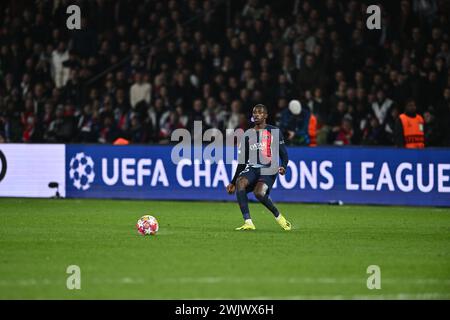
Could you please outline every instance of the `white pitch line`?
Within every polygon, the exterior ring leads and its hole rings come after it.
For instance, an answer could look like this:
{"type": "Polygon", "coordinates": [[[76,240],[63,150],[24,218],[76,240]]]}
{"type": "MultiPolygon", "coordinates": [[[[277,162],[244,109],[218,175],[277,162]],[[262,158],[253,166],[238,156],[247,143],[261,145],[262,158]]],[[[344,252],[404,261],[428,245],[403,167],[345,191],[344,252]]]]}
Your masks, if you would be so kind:
{"type": "MultiPolygon", "coordinates": [[[[402,300],[417,299],[421,300],[440,299],[450,299],[450,294],[445,294],[434,292],[428,292],[426,293],[418,293],[414,294],[408,293],[386,294],[362,295],[307,295],[285,296],[280,297],[270,296],[265,296],[247,297],[237,298],[231,299],[232,300],[236,299],[237,300],[402,300]]],[[[228,296],[228,298],[223,297],[219,298],[201,297],[203,298],[194,298],[191,300],[230,300],[228,296]]]]}
{"type": "MultiPolygon", "coordinates": [[[[30,279],[8,280],[0,280],[0,286],[27,286],[56,285],[60,285],[61,283],[65,284],[66,279],[61,279],[61,280],[41,278],[42,279],[30,279]]],[[[102,279],[100,278],[85,280],[87,283],[102,284],[140,284],[144,283],[150,279],[145,279],[141,278],[141,279],[136,278],[124,277],[125,278],[114,279],[110,279],[106,278],[102,279]]],[[[158,280],[152,279],[151,281],[154,282],[158,280]]]]}
{"type": "MultiPolygon", "coordinates": [[[[321,278],[305,277],[301,278],[291,277],[287,278],[277,277],[264,278],[246,277],[197,277],[199,278],[190,277],[152,279],[125,277],[123,278],[97,278],[85,280],[87,283],[102,284],[143,284],[147,282],[160,283],[193,284],[191,283],[206,284],[241,283],[265,283],[288,284],[366,284],[366,278],[321,278]]],[[[44,279],[32,279],[4,280],[0,280],[0,286],[29,286],[52,285],[59,285],[66,280],[44,279]]],[[[425,279],[394,279],[382,279],[382,284],[428,285],[440,284],[449,285],[450,291],[450,279],[435,279],[431,278],[425,279]]]]}
{"type": "MultiPolygon", "coordinates": [[[[271,283],[289,283],[293,284],[297,283],[328,284],[349,284],[353,283],[356,284],[361,283],[365,284],[367,279],[365,278],[357,279],[359,278],[311,278],[313,277],[305,278],[297,278],[293,277],[287,278],[274,277],[266,278],[238,277],[200,277],[198,278],[188,277],[180,278],[167,278],[162,281],[166,282],[189,283],[204,283],[208,284],[219,283],[242,283],[246,282],[271,283]]],[[[450,279],[381,279],[382,283],[407,284],[446,284],[450,285],[450,279]]]]}

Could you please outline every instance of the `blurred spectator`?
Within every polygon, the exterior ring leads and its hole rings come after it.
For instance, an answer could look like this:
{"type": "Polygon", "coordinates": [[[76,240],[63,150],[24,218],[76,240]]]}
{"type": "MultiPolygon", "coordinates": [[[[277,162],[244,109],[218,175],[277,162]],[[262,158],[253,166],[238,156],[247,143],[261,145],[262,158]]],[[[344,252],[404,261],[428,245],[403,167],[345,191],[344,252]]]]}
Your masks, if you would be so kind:
{"type": "Polygon", "coordinates": [[[11,10],[12,4],[7,1],[0,12],[0,136],[8,142],[90,142],[111,143],[116,136],[130,135],[130,139],[140,143],[168,142],[173,128],[184,127],[192,128],[194,119],[204,121],[203,128],[216,128],[220,130],[249,127],[252,106],[262,102],[270,108],[270,122],[289,122],[292,118],[287,109],[288,100],[296,99],[304,102],[304,108],[317,118],[317,144],[364,144],[393,145],[397,139],[396,128],[399,110],[412,97],[416,102],[417,113],[425,116],[425,135],[431,145],[450,145],[449,72],[450,65],[448,3],[436,0],[401,0],[398,8],[386,0],[381,0],[383,30],[367,30],[364,25],[366,4],[355,1],[293,1],[283,5],[260,0],[238,1],[225,11],[223,2],[215,0],[191,1],[186,5],[181,1],[84,1],[83,6],[82,29],[68,32],[65,26],[65,1],[50,0],[54,11],[44,11],[41,2],[21,2],[22,11],[11,10]]]}
{"type": "Polygon", "coordinates": [[[313,55],[310,54],[306,56],[304,66],[301,67],[301,72],[299,72],[298,81],[300,90],[308,90],[314,87],[319,85],[320,76],[320,72],[316,64],[315,59],[313,55]]]}
{"type": "Polygon", "coordinates": [[[207,128],[204,127],[205,122],[203,106],[203,101],[200,99],[196,99],[193,103],[193,105],[191,113],[189,118],[188,129],[189,130],[193,133],[193,138],[196,139],[200,139],[195,141],[202,141],[202,136],[204,132],[207,128]],[[202,131],[194,130],[194,126],[196,125],[196,121],[200,123],[202,127],[202,131]]]}
{"type": "Polygon", "coordinates": [[[387,117],[386,117],[384,130],[386,135],[386,144],[389,145],[394,145],[395,143],[395,132],[398,118],[400,114],[399,108],[395,106],[390,110],[390,111],[387,117]]]}
{"type": "Polygon", "coordinates": [[[69,53],[64,42],[60,42],[55,50],[53,50],[51,59],[52,65],[52,75],[53,81],[56,87],[56,88],[60,88],[66,85],[68,79],[69,73],[69,69],[65,68],[63,64],[69,59],[69,53]]]}
{"type": "Polygon", "coordinates": [[[138,116],[135,115],[131,117],[129,133],[129,137],[131,142],[134,143],[145,143],[147,140],[147,134],[143,126],[142,125],[140,120],[138,116]]]}
{"type": "Polygon", "coordinates": [[[224,127],[224,123],[226,115],[224,111],[217,103],[214,97],[209,97],[207,101],[207,107],[203,114],[203,117],[205,121],[206,126],[209,128],[216,128],[222,131],[224,127]]]}
{"type": "Polygon", "coordinates": [[[160,136],[161,140],[160,143],[168,143],[170,140],[170,136],[174,130],[184,128],[186,128],[187,124],[187,117],[183,120],[182,109],[178,108],[174,111],[168,111],[161,117],[160,132],[160,136]]]}
{"type": "Polygon", "coordinates": [[[138,103],[144,102],[148,105],[151,101],[151,88],[152,90],[151,84],[148,83],[144,78],[142,74],[138,72],[138,73],[135,74],[135,80],[133,84],[130,89],[130,103],[132,108],[137,108],[138,103]]]}
{"type": "Polygon", "coordinates": [[[77,127],[79,132],[78,141],[86,143],[92,143],[97,142],[98,134],[98,116],[96,111],[94,111],[91,105],[88,104],[84,106],[83,110],[78,119],[77,127]]]}
{"type": "Polygon", "coordinates": [[[309,127],[310,116],[311,116],[308,106],[302,106],[298,100],[292,100],[289,104],[288,108],[283,111],[284,115],[283,115],[281,120],[280,127],[285,137],[287,144],[301,146],[307,146],[310,144],[309,127]]]}
{"type": "Polygon", "coordinates": [[[103,119],[102,124],[100,128],[98,142],[103,143],[111,143],[116,140],[119,136],[120,135],[119,131],[116,126],[113,118],[111,115],[107,114],[103,119]]]}
{"type": "Polygon", "coordinates": [[[240,101],[236,100],[232,102],[231,107],[231,112],[229,116],[228,115],[228,120],[226,124],[226,129],[235,129],[239,127],[240,127],[241,121],[242,120],[240,116],[241,112],[241,105],[240,101]]]}
{"type": "Polygon", "coordinates": [[[362,144],[367,145],[385,145],[386,143],[386,132],[383,127],[382,124],[381,126],[377,117],[372,117],[368,122],[365,129],[363,131],[362,144]]]}
{"type": "Polygon", "coordinates": [[[441,129],[439,123],[436,119],[434,114],[429,111],[426,111],[423,116],[424,120],[424,136],[427,146],[432,147],[436,147],[443,146],[445,141],[445,131],[441,129]]]}
{"type": "Polygon", "coordinates": [[[344,118],[345,116],[349,117],[348,114],[348,110],[347,106],[344,101],[339,101],[336,107],[331,113],[327,122],[330,126],[330,130],[328,134],[327,141],[328,144],[334,144],[337,135],[341,130],[344,118]]]}
{"type": "Polygon", "coordinates": [[[336,145],[347,145],[351,144],[352,139],[353,135],[353,131],[352,124],[351,120],[347,118],[343,118],[342,121],[341,126],[338,128],[336,136],[333,143],[336,145]]]}
{"type": "Polygon", "coordinates": [[[384,124],[387,115],[389,111],[393,104],[393,101],[385,96],[385,94],[383,90],[379,90],[376,95],[376,101],[373,102],[371,106],[373,112],[378,120],[379,124],[384,124]]]}
{"type": "Polygon", "coordinates": [[[441,100],[440,100],[436,109],[436,117],[440,127],[443,132],[444,138],[443,136],[442,146],[450,146],[450,87],[448,87],[443,90],[443,96],[441,100]]]}

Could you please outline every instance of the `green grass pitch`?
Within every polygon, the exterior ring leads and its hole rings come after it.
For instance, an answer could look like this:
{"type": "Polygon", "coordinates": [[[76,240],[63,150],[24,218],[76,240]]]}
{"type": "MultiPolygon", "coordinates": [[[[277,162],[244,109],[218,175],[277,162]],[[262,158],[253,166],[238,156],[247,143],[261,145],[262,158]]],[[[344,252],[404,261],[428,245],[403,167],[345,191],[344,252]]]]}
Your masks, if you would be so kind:
{"type": "Polygon", "coordinates": [[[280,209],[292,223],[295,228],[290,232],[283,231],[268,212],[259,204],[251,204],[250,208],[257,230],[252,232],[239,232],[233,230],[243,222],[237,204],[225,203],[157,201],[13,199],[12,199],[0,199],[0,299],[423,299],[450,299],[450,209],[396,207],[307,205],[303,204],[279,204],[280,209]],[[144,214],[152,214],[159,220],[160,230],[156,236],[143,237],[137,234],[134,223],[144,214]],[[81,269],[81,290],[68,290],[66,285],[68,265],[78,265],[81,269]],[[367,285],[367,269],[368,265],[378,265],[381,270],[381,290],[368,290],[367,285]]]}

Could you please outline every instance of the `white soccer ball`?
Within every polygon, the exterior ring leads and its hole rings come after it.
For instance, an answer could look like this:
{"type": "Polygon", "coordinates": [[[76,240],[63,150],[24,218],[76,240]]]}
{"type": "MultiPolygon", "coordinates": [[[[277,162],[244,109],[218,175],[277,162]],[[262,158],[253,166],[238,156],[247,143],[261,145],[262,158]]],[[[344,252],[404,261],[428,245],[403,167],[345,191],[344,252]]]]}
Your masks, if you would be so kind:
{"type": "Polygon", "coordinates": [[[156,218],[150,215],[144,215],[144,216],[140,218],[137,222],[136,227],[138,231],[138,233],[144,236],[149,235],[154,235],[158,232],[159,228],[159,226],[158,222],[156,218]]]}

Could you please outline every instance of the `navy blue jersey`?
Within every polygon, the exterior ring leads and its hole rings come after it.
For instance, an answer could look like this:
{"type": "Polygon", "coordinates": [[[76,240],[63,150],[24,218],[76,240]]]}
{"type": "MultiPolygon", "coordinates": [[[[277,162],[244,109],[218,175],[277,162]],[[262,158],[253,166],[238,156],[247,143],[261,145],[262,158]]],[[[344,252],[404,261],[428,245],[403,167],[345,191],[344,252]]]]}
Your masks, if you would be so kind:
{"type": "Polygon", "coordinates": [[[279,166],[286,168],[288,161],[288,156],[281,130],[273,125],[268,125],[263,129],[257,130],[253,128],[247,130],[242,137],[238,149],[238,158],[239,164],[232,182],[235,182],[239,174],[245,167],[260,168],[266,168],[271,166],[274,159],[278,164],[278,159],[281,159],[281,163],[279,166]]]}

